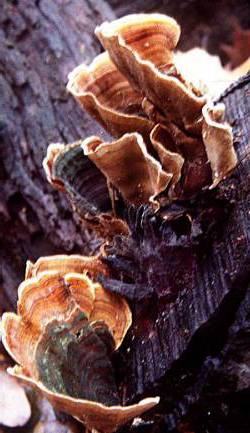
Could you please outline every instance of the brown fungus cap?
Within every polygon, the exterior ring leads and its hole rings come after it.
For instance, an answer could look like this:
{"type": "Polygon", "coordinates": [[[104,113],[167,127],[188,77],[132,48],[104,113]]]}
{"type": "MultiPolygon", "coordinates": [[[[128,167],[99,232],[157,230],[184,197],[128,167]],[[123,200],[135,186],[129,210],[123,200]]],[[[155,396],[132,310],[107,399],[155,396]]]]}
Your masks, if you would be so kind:
{"type": "Polygon", "coordinates": [[[176,184],[177,184],[181,177],[181,172],[184,162],[184,158],[178,153],[171,150],[168,145],[169,141],[167,135],[169,136],[167,129],[162,124],[157,124],[152,130],[150,136],[152,144],[154,148],[157,153],[163,169],[171,175],[171,185],[173,190],[176,184]]]}
{"type": "Polygon", "coordinates": [[[108,267],[100,260],[95,256],[83,256],[75,254],[73,255],[57,255],[41,257],[34,263],[27,261],[26,266],[25,279],[31,278],[35,277],[44,272],[51,271],[55,271],[59,272],[63,275],[74,272],[75,273],[82,273],[86,274],[91,278],[96,278],[100,274],[104,275],[108,275],[109,273],[108,267]]]}
{"type": "Polygon", "coordinates": [[[106,22],[96,28],[96,34],[104,47],[108,51],[111,58],[117,67],[132,85],[136,89],[140,89],[144,95],[172,121],[190,131],[196,131],[199,127],[199,119],[202,106],[205,104],[206,100],[194,86],[188,84],[175,68],[173,55],[174,49],[178,41],[180,34],[180,28],[174,19],[160,14],[139,14],[135,15],[129,15],[110,23],[106,22]]]}
{"type": "Polygon", "coordinates": [[[112,191],[107,182],[105,177],[90,159],[85,156],[81,146],[82,140],[71,144],[65,145],[59,143],[53,143],[48,146],[46,157],[44,159],[43,164],[48,180],[55,188],[68,194],[74,208],[85,223],[90,229],[94,229],[100,235],[107,238],[117,233],[128,233],[128,227],[121,219],[117,218],[114,209],[112,191]]]}
{"type": "Polygon", "coordinates": [[[118,137],[127,132],[140,132],[146,139],[154,124],[148,119],[139,115],[142,111],[141,105],[143,97],[141,93],[134,90],[124,76],[118,70],[111,60],[106,51],[95,58],[89,66],[83,64],[75,68],[70,74],[67,89],[75,98],[85,110],[109,132],[114,136],[118,137]]]}
{"type": "Polygon", "coordinates": [[[110,433],[115,432],[118,428],[149,410],[159,403],[159,397],[150,398],[146,398],[140,401],[139,403],[128,406],[112,406],[108,407],[102,404],[85,400],[77,399],[60,394],[53,393],[40,382],[36,381],[31,378],[24,375],[22,369],[18,367],[16,367],[7,370],[11,375],[16,377],[43,394],[53,405],[57,410],[66,412],[85,424],[89,429],[93,429],[97,432],[104,433],[110,433]]]}
{"type": "Polygon", "coordinates": [[[122,195],[124,199],[131,203],[136,204],[146,203],[151,200],[158,194],[166,188],[171,180],[173,174],[168,174],[162,170],[160,163],[151,156],[148,152],[142,137],[138,133],[126,134],[117,141],[110,142],[103,142],[97,137],[91,137],[85,140],[82,144],[85,153],[96,165],[106,177],[108,181],[117,188],[122,195]]]}
{"type": "Polygon", "coordinates": [[[39,259],[35,264],[28,264],[27,276],[33,274],[32,278],[27,278],[18,288],[18,314],[4,313],[2,321],[3,344],[18,365],[8,372],[43,393],[57,409],[70,414],[84,423],[89,428],[106,433],[115,431],[119,426],[138,416],[158,403],[159,398],[149,398],[131,406],[121,407],[119,402],[110,355],[114,349],[119,347],[131,323],[131,313],[127,303],[122,297],[108,292],[99,284],[94,282],[85,273],[96,277],[98,270],[107,274],[105,266],[100,264],[99,260],[93,257],[92,259],[78,256],[54,256],[39,259]]]}
{"type": "Polygon", "coordinates": [[[223,122],[223,118],[225,110],[225,105],[221,103],[215,106],[211,103],[205,105],[202,111],[204,119],[203,121],[202,134],[203,140],[208,158],[210,163],[213,175],[213,186],[217,185],[237,164],[237,158],[235,150],[234,151],[232,130],[231,126],[223,122]]]}
{"type": "Polygon", "coordinates": [[[129,234],[128,226],[118,217],[124,214],[120,211],[125,202],[137,205],[149,203],[157,209],[164,203],[177,199],[190,199],[204,188],[215,185],[232,171],[237,163],[237,159],[233,146],[232,129],[221,120],[224,108],[211,106],[208,94],[204,94],[180,74],[176,68],[174,51],[180,36],[180,27],[173,18],[160,14],[137,14],[124,17],[109,23],[104,23],[96,28],[96,34],[107,51],[96,57],[89,66],[81,65],[72,72],[69,77],[68,89],[86,110],[118,140],[105,142],[98,137],[89,137],[76,145],[69,145],[62,149],[58,144],[48,148],[48,154],[43,164],[49,180],[56,188],[65,190],[69,195],[74,207],[86,223],[104,237],[111,238],[118,233],[129,234]]]}

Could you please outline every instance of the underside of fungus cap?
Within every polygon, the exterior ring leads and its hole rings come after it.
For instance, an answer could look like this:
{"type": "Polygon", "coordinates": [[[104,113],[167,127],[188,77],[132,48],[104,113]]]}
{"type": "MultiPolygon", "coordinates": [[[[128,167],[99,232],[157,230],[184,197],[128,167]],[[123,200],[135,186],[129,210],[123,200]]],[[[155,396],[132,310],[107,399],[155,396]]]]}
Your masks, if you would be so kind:
{"type": "Polygon", "coordinates": [[[81,145],[83,141],[79,141],[70,145],[56,144],[51,143],[47,150],[47,154],[43,162],[48,181],[56,188],[67,193],[70,199],[72,206],[76,210],[80,217],[90,229],[94,229],[100,235],[104,237],[108,237],[117,233],[128,233],[127,225],[115,215],[113,197],[112,192],[107,183],[106,177],[102,173],[91,160],[91,159],[85,156],[81,145]]]}

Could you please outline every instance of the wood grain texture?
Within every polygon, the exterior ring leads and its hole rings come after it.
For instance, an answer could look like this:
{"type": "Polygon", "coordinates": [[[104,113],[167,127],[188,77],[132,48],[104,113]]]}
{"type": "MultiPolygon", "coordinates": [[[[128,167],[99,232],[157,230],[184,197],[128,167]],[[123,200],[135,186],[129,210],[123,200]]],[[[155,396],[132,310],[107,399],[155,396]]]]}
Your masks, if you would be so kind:
{"type": "MultiPolygon", "coordinates": [[[[249,279],[250,239],[250,198],[249,194],[250,180],[249,174],[250,164],[249,150],[250,142],[250,129],[249,125],[250,113],[249,99],[250,85],[250,74],[226,92],[220,99],[226,106],[227,119],[233,127],[235,148],[238,154],[239,164],[228,179],[220,183],[212,201],[219,197],[227,200],[218,204],[222,211],[227,201],[229,207],[227,213],[223,214],[209,233],[209,243],[200,242],[197,250],[195,246],[194,267],[186,262],[192,258],[193,249],[189,248],[188,258],[180,249],[182,241],[175,240],[174,235],[167,236],[171,231],[171,224],[163,223],[156,236],[154,227],[160,224],[151,213],[142,209],[134,213],[130,212],[130,225],[132,229],[132,237],[120,238],[108,254],[107,260],[121,277],[122,282],[127,276],[131,279],[129,285],[113,280],[107,281],[106,287],[131,299],[131,305],[133,309],[133,323],[125,352],[132,372],[128,382],[125,376],[125,387],[129,397],[145,393],[154,384],[163,378],[174,362],[179,359],[190,346],[195,335],[196,346],[200,344],[200,356],[206,356],[213,346],[219,346],[221,336],[225,334],[242,297],[249,279]],[[179,269],[182,273],[181,283],[174,300],[165,295],[167,287],[176,286],[180,278],[179,269]],[[183,263],[178,263],[178,253],[183,263]],[[205,324],[210,318],[209,325],[205,324]]],[[[207,202],[206,207],[210,208],[209,195],[205,195],[207,202]]],[[[105,287],[105,277],[102,281],[105,287]]]]}
{"type": "MultiPolygon", "coordinates": [[[[249,104],[250,76],[249,74],[228,89],[219,99],[227,105],[227,118],[234,126],[235,145],[240,159],[240,164],[231,177],[219,186],[219,190],[231,200],[231,210],[226,218],[210,232],[212,243],[207,245],[199,259],[196,277],[192,283],[192,288],[182,292],[175,302],[163,307],[164,315],[160,310],[161,302],[156,296],[152,297],[152,285],[144,285],[144,315],[140,317],[142,300],[132,300],[134,319],[131,334],[127,336],[127,345],[121,357],[126,364],[126,372],[131,371],[129,382],[121,368],[120,377],[126,395],[133,396],[137,393],[147,393],[148,389],[153,387],[162,398],[158,409],[132,429],[133,433],[189,432],[244,433],[248,432],[249,418],[248,406],[250,385],[249,370],[249,319],[250,315],[249,300],[249,242],[250,224],[249,209],[250,205],[249,194],[249,143],[250,133],[249,126],[250,108],[249,104]],[[134,381],[131,385],[131,376],[134,381]]],[[[144,252],[140,250],[140,257],[149,249],[145,232],[141,229],[138,234],[144,243],[144,252]]],[[[131,283],[123,288],[129,298],[134,296],[131,283]]],[[[141,212],[137,216],[137,227],[146,226],[141,212]]],[[[155,281],[162,278],[163,267],[158,267],[155,281]]],[[[116,265],[121,270],[124,263],[121,255],[116,265]]],[[[157,249],[152,249],[152,257],[157,257],[158,253],[157,249]]],[[[132,264],[128,262],[126,266],[127,271],[132,264]]],[[[120,291],[120,287],[113,285],[115,290],[120,291]]],[[[137,285],[135,290],[140,291],[141,287],[137,285]]]]}
{"type": "Polygon", "coordinates": [[[24,266],[27,259],[36,259],[42,255],[67,252],[88,252],[96,248],[97,244],[74,216],[69,205],[62,195],[55,192],[45,179],[42,163],[49,142],[69,142],[99,132],[99,128],[89,119],[66,92],[67,75],[79,62],[89,62],[100,51],[100,47],[93,35],[95,27],[106,19],[113,19],[115,15],[105,1],[87,1],[73,0],[65,2],[60,0],[53,2],[46,0],[37,1],[25,0],[14,2],[3,0],[0,10],[0,87],[1,97],[0,134],[1,172],[0,207],[1,221],[0,225],[1,245],[0,261],[1,265],[0,285],[5,289],[0,294],[0,301],[3,309],[14,309],[16,300],[16,288],[24,273],[24,266]]]}

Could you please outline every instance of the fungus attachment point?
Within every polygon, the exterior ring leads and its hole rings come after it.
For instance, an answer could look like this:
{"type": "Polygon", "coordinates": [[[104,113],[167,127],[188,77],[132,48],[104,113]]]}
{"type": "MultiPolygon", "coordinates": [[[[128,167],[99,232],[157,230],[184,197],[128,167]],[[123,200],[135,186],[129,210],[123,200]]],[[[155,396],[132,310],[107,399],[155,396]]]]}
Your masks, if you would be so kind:
{"type": "Polygon", "coordinates": [[[108,268],[95,257],[67,256],[63,255],[41,258],[35,263],[28,262],[25,281],[18,288],[18,314],[4,313],[2,322],[3,345],[19,365],[9,370],[11,374],[44,394],[58,410],[65,411],[85,424],[87,428],[106,433],[111,433],[123,424],[138,416],[158,403],[159,398],[149,398],[130,406],[121,406],[112,363],[112,352],[119,348],[132,322],[131,312],[127,303],[121,296],[110,293],[93,280],[100,275],[108,276],[108,268]]]}

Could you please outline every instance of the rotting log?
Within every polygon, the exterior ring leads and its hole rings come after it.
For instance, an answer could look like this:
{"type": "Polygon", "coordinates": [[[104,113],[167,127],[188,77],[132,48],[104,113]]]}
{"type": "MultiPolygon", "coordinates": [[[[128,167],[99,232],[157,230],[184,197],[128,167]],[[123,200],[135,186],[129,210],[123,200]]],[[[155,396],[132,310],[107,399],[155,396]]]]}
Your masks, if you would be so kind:
{"type": "MultiPolygon", "coordinates": [[[[141,430],[134,428],[134,432],[145,431],[152,433],[164,431],[178,431],[185,414],[188,413],[187,420],[191,424],[190,431],[200,432],[204,430],[216,432],[247,432],[246,427],[249,417],[246,407],[249,400],[250,385],[249,368],[249,323],[250,311],[249,307],[250,253],[250,200],[249,192],[250,154],[249,150],[250,136],[249,122],[250,114],[249,96],[250,88],[250,73],[230,87],[218,100],[226,105],[227,120],[233,125],[235,147],[239,158],[239,164],[230,177],[219,185],[218,191],[230,201],[230,209],[218,225],[213,227],[209,234],[209,243],[201,246],[195,277],[174,301],[163,306],[164,298],[158,300],[151,290],[143,301],[133,300],[133,325],[122,355],[127,374],[121,373],[121,381],[126,395],[145,394],[152,387],[157,395],[161,395],[161,402],[155,413],[140,425],[141,430]],[[209,413],[213,413],[210,420],[209,413]]],[[[140,265],[150,250],[148,231],[153,231],[153,224],[142,211],[133,220],[138,229],[138,248],[136,268],[143,269],[140,265]]],[[[157,279],[166,272],[171,276],[171,267],[172,262],[168,263],[166,246],[165,261],[156,248],[152,248],[151,260],[158,257],[158,263],[154,262],[157,269],[157,279]]],[[[119,239],[118,262],[114,254],[111,261],[115,267],[122,269],[123,240],[119,239]]],[[[185,277],[185,258],[183,256],[182,271],[185,277]]],[[[121,286],[115,284],[112,288],[119,293],[121,286]]],[[[126,250],[135,252],[136,246],[126,250]]],[[[147,286],[149,281],[144,277],[143,281],[147,286]]],[[[135,290],[142,290],[139,283],[135,290]]],[[[110,282],[110,289],[114,280],[110,282]]]]}
{"type": "Polygon", "coordinates": [[[45,178],[42,163],[49,142],[68,142],[100,131],[97,127],[67,94],[65,88],[68,73],[80,62],[88,62],[101,50],[98,42],[93,36],[95,27],[106,19],[114,19],[114,13],[105,1],[87,1],[73,0],[68,2],[43,0],[39,1],[25,0],[14,2],[3,0],[0,9],[0,125],[1,179],[0,202],[0,259],[1,267],[0,284],[1,288],[0,301],[2,309],[14,309],[16,301],[16,287],[23,278],[26,259],[35,259],[42,255],[67,252],[78,252],[85,253],[95,249],[97,244],[86,230],[82,228],[67,202],[62,195],[54,191],[45,178]]]}

